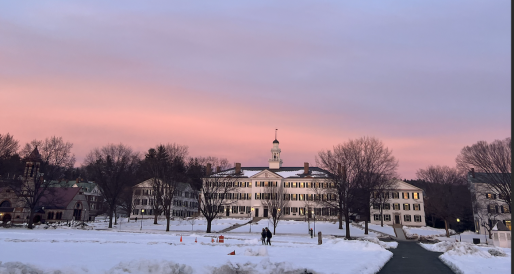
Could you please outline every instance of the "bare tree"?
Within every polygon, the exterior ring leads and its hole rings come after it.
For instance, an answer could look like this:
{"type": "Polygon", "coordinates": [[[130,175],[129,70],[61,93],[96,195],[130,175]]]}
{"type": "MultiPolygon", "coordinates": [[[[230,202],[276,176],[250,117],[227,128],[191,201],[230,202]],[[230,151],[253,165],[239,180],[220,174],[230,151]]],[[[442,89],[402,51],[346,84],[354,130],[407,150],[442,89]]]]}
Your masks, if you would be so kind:
{"type": "Polygon", "coordinates": [[[365,218],[365,233],[368,232],[368,223],[369,219],[372,193],[376,191],[382,191],[391,186],[389,182],[396,175],[395,171],[398,166],[398,162],[392,155],[392,151],[385,147],[382,142],[375,138],[371,137],[362,137],[333,147],[333,151],[323,151],[319,152],[316,161],[318,165],[329,172],[330,187],[326,188],[315,188],[316,193],[328,195],[326,200],[320,199],[319,203],[337,210],[339,219],[339,228],[342,229],[342,215],[344,215],[346,223],[346,238],[350,238],[349,225],[350,210],[360,209],[363,213],[365,218]]]}
{"type": "Polygon", "coordinates": [[[163,188],[161,189],[162,195],[163,211],[167,221],[166,231],[169,231],[171,217],[172,211],[172,206],[173,200],[176,194],[179,189],[178,187],[180,182],[185,180],[185,172],[186,170],[183,156],[179,155],[172,155],[173,151],[171,151],[167,170],[163,174],[162,180],[163,182],[163,188]]]}
{"type": "Polygon", "coordinates": [[[358,184],[356,180],[356,174],[353,170],[347,171],[347,166],[352,164],[347,154],[345,146],[341,145],[336,145],[332,151],[328,150],[319,152],[316,161],[317,165],[329,173],[327,178],[320,179],[316,181],[314,190],[315,194],[314,200],[323,207],[329,208],[338,212],[339,229],[343,229],[342,224],[343,216],[344,218],[346,231],[345,238],[350,240],[350,223],[351,207],[355,205],[357,201],[356,191],[358,190],[358,184]]]}
{"type": "Polygon", "coordinates": [[[275,235],[276,228],[279,222],[282,218],[284,214],[284,208],[289,205],[289,199],[286,198],[288,193],[287,192],[282,185],[278,185],[277,182],[265,182],[269,185],[267,185],[264,190],[264,197],[261,197],[261,201],[263,205],[267,207],[271,214],[268,214],[268,219],[272,220],[273,228],[273,234],[275,235]]]}
{"type": "Polygon", "coordinates": [[[222,214],[228,207],[236,202],[232,197],[239,192],[239,188],[237,188],[235,182],[237,182],[239,178],[235,171],[226,171],[230,166],[227,159],[220,159],[212,157],[206,157],[213,162],[211,162],[206,164],[206,174],[203,180],[204,181],[202,187],[199,192],[200,196],[199,203],[199,207],[200,213],[207,219],[207,228],[206,233],[211,233],[211,226],[212,222],[220,213],[222,214]],[[210,168],[213,163],[217,168],[216,173],[212,174],[210,168]]]}
{"type": "Polygon", "coordinates": [[[75,155],[71,151],[73,144],[69,142],[65,142],[62,137],[53,136],[42,140],[34,140],[26,144],[20,152],[22,157],[26,157],[37,147],[40,152],[42,160],[53,166],[60,167],[67,169],[73,168],[75,161],[75,155]]]}
{"type": "Polygon", "coordinates": [[[511,204],[511,168],[512,164],[511,147],[511,138],[509,137],[503,140],[496,140],[491,143],[484,141],[480,141],[473,145],[464,147],[456,159],[457,167],[461,172],[467,172],[471,170],[481,173],[486,176],[476,176],[476,179],[487,186],[492,193],[499,194],[499,199],[504,201],[510,208],[511,204]]]}
{"type": "Polygon", "coordinates": [[[59,185],[63,177],[64,171],[62,166],[55,166],[50,164],[46,161],[42,160],[37,147],[32,152],[26,159],[27,163],[25,167],[24,174],[18,178],[4,180],[3,183],[10,188],[19,199],[20,207],[28,208],[29,212],[28,226],[29,230],[33,228],[33,220],[36,210],[40,209],[42,200],[46,197],[45,203],[47,204],[58,203],[60,198],[55,195],[55,188],[51,187],[54,185],[59,185]]]}
{"type": "Polygon", "coordinates": [[[381,224],[383,228],[383,215],[384,205],[389,202],[390,198],[390,192],[395,188],[396,184],[396,179],[390,179],[383,177],[376,181],[375,180],[375,184],[372,189],[372,193],[370,199],[370,203],[373,205],[378,205],[381,224]]]}
{"type": "Polygon", "coordinates": [[[169,155],[167,151],[163,145],[160,145],[155,148],[151,148],[145,156],[145,160],[142,162],[142,166],[145,173],[150,179],[150,184],[152,188],[152,197],[153,203],[151,203],[152,209],[154,216],[154,224],[157,224],[158,216],[163,212],[164,208],[163,197],[164,193],[164,183],[162,179],[169,170],[169,155]]]}
{"type": "Polygon", "coordinates": [[[185,220],[190,224],[191,224],[192,228],[192,232],[194,228],[194,224],[196,224],[197,218],[198,217],[190,217],[185,220]]]}
{"type": "Polygon", "coordinates": [[[15,140],[13,136],[8,133],[4,135],[0,134],[0,158],[4,158],[9,157],[17,153],[17,152],[19,148],[19,144],[17,140],[15,140]]]}
{"type": "Polygon", "coordinates": [[[359,193],[362,195],[359,200],[363,202],[361,210],[364,214],[365,220],[365,234],[368,234],[368,224],[370,220],[371,211],[371,207],[375,199],[381,199],[385,199],[385,193],[389,189],[393,188],[395,184],[392,179],[396,176],[396,170],[398,166],[398,162],[392,154],[392,151],[387,148],[380,140],[372,137],[363,137],[358,139],[349,141],[348,145],[351,157],[354,161],[353,168],[358,175],[356,177],[359,187],[359,193]],[[374,192],[380,192],[377,198],[373,198],[374,192]]]}
{"type": "Polygon", "coordinates": [[[135,175],[140,163],[139,154],[135,152],[129,147],[122,144],[115,145],[109,144],[101,148],[95,148],[87,155],[84,163],[87,171],[88,180],[94,180],[106,201],[109,215],[109,228],[112,228],[113,214],[115,213],[117,205],[119,205],[123,190],[130,186],[134,185],[135,175]]]}
{"type": "Polygon", "coordinates": [[[430,166],[426,169],[419,169],[416,173],[417,178],[420,180],[426,181],[425,208],[427,212],[443,220],[445,224],[446,236],[450,237],[449,228],[449,223],[462,215],[463,201],[465,200],[461,198],[461,193],[457,188],[466,184],[465,176],[455,168],[451,168],[447,166],[430,166]]]}
{"type": "MultiPolygon", "coordinates": [[[[119,206],[122,210],[126,211],[129,217],[134,208],[133,197],[132,193],[133,193],[132,187],[128,186],[123,189],[123,190],[120,196],[118,207],[119,206]]],[[[129,222],[131,218],[127,218],[127,222],[129,222]]]]}

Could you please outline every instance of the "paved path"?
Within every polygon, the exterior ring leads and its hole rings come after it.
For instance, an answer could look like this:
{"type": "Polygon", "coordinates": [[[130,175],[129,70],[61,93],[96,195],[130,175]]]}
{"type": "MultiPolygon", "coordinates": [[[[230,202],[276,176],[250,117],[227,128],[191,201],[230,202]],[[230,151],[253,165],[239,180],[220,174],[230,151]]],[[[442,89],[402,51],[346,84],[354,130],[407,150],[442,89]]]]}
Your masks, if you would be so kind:
{"type": "Polygon", "coordinates": [[[394,227],[395,235],[396,233],[396,238],[399,240],[405,240],[403,241],[407,240],[403,230],[402,227],[394,227]]]}
{"type": "Polygon", "coordinates": [[[432,274],[436,273],[449,274],[454,274],[452,270],[447,266],[438,258],[443,253],[439,252],[432,252],[425,249],[416,242],[412,241],[399,241],[398,248],[389,250],[393,253],[393,256],[378,273],[381,274],[397,274],[401,273],[432,274]]]}

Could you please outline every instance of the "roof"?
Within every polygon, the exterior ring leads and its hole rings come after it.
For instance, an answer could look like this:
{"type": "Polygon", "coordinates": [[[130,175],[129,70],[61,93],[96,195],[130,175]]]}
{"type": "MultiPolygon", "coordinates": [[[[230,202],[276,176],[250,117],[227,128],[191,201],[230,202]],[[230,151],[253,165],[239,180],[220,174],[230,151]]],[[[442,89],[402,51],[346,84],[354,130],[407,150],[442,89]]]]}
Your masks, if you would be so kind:
{"type": "Polygon", "coordinates": [[[273,142],[273,143],[277,143],[278,145],[279,142],[276,138],[273,142]]]}
{"type": "Polygon", "coordinates": [[[41,156],[37,148],[37,145],[28,157],[27,160],[33,162],[40,162],[42,161],[41,156]]]}
{"type": "Polygon", "coordinates": [[[60,181],[62,182],[56,181],[52,181],[49,187],[56,187],[67,188],[78,187],[82,189],[84,189],[85,192],[92,192],[93,190],[96,186],[96,184],[92,182],[82,182],[76,183],[76,181],[75,180],[71,180],[69,181],[60,181]]]}
{"type": "MultiPolygon", "coordinates": [[[[309,167],[309,173],[304,175],[304,167],[281,167],[278,169],[271,169],[268,167],[241,167],[241,174],[238,175],[238,177],[249,178],[265,170],[275,173],[280,176],[284,178],[306,178],[307,176],[316,177],[327,177],[329,172],[318,167],[309,167]]],[[[235,168],[231,168],[212,175],[210,176],[223,175],[235,175],[235,168]]]]}
{"type": "Polygon", "coordinates": [[[60,188],[52,188],[46,189],[44,194],[41,198],[38,205],[43,206],[48,209],[65,209],[80,191],[80,188],[60,188]]]}
{"type": "Polygon", "coordinates": [[[502,223],[504,222],[498,221],[495,226],[494,226],[492,230],[497,231],[511,231],[502,223]]]}
{"type": "MultiPolygon", "coordinates": [[[[148,188],[152,187],[151,183],[153,179],[154,178],[150,178],[150,179],[144,181],[132,187],[135,188],[148,188]]],[[[191,188],[193,188],[189,185],[191,184],[179,182],[177,185],[177,189],[181,191],[185,191],[188,187],[191,188]]]]}
{"type": "Polygon", "coordinates": [[[496,181],[501,180],[510,181],[512,177],[511,178],[511,173],[490,173],[474,172],[474,177],[472,176],[473,172],[468,172],[468,182],[473,183],[482,183],[489,182],[493,183],[496,181]]]}

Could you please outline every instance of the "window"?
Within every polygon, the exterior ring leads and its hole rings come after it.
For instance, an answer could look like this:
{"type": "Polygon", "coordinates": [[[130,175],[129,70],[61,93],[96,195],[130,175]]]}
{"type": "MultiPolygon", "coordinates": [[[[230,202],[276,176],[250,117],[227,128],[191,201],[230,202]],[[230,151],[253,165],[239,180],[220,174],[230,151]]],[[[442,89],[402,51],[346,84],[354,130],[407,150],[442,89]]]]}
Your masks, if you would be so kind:
{"type": "Polygon", "coordinates": [[[290,211],[290,207],[285,207],[284,210],[284,214],[286,215],[290,215],[291,209],[290,211]]]}
{"type": "Polygon", "coordinates": [[[392,199],[399,199],[399,192],[391,192],[391,195],[392,199]]]}
{"type": "Polygon", "coordinates": [[[232,209],[232,213],[237,213],[238,211],[238,206],[232,206],[232,207],[231,211],[232,209]]]}
{"type": "Polygon", "coordinates": [[[305,188],[305,183],[301,182],[300,184],[300,188],[305,188]]]}
{"type": "Polygon", "coordinates": [[[140,196],[141,194],[141,190],[140,189],[136,189],[134,193],[135,196],[140,196]]]}
{"type": "Polygon", "coordinates": [[[305,208],[301,207],[300,206],[299,210],[300,213],[298,214],[302,216],[305,215],[305,208]]]}
{"type": "Polygon", "coordinates": [[[403,192],[402,194],[402,198],[405,199],[409,199],[409,193],[407,192],[403,192]]]}
{"type": "Polygon", "coordinates": [[[148,200],[146,199],[142,199],[141,202],[142,205],[147,205],[148,204],[148,200]]]}
{"type": "Polygon", "coordinates": [[[384,210],[390,210],[390,204],[389,203],[385,203],[382,205],[384,210]]]}
{"type": "Polygon", "coordinates": [[[411,215],[404,215],[404,221],[407,222],[411,222],[411,215]]]}
{"type": "Polygon", "coordinates": [[[296,207],[291,207],[291,213],[295,214],[298,213],[298,208],[296,207]]]}
{"type": "Polygon", "coordinates": [[[298,200],[298,194],[291,194],[291,200],[298,200]]]}
{"type": "Polygon", "coordinates": [[[134,205],[140,205],[140,199],[135,199],[134,201],[134,205]]]}
{"type": "Polygon", "coordinates": [[[413,204],[413,210],[418,211],[420,211],[420,204],[413,204]]]}
{"type": "Polygon", "coordinates": [[[239,206],[239,212],[242,213],[247,212],[245,210],[245,206],[239,206]]]}
{"type": "Polygon", "coordinates": [[[47,220],[48,218],[49,220],[54,219],[54,212],[48,212],[47,216],[47,220]]]}
{"type": "Polygon", "coordinates": [[[373,204],[373,209],[378,209],[376,210],[380,209],[380,204],[376,203],[373,204]]]}
{"type": "Polygon", "coordinates": [[[486,195],[487,200],[488,199],[496,199],[496,194],[488,193],[486,195]]]}
{"type": "Polygon", "coordinates": [[[379,214],[374,214],[374,220],[376,221],[380,221],[381,219],[381,215],[379,214]]]}
{"type": "Polygon", "coordinates": [[[488,213],[498,213],[498,209],[499,209],[497,205],[491,204],[489,204],[488,207],[488,213]]]}
{"type": "Polygon", "coordinates": [[[421,215],[414,215],[414,222],[421,222],[421,215]]]}
{"type": "Polygon", "coordinates": [[[389,214],[384,214],[383,217],[384,217],[384,221],[391,221],[391,215],[389,214]]]}
{"type": "Polygon", "coordinates": [[[506,205],[502,205],[501,208],[501,212],[504,213],[510,213],[509,207],[506,205]]]}
{"type": "Polygon", "coordinates": [[[403,210],[410,210],[410,204],[406,203],[407,204],[403,204],[403,210]]]}
{"type": "Polygon", "coordinates": [[[260,199],[260,193],[255,193],[255,199],[258,200],[260,199]]]}
{"type": "Polygon", "coordinates": [[[304,201],[305,199],[305,194],[299,194],[299,199],[300,201],[304,201]]]}
{"type": "Polygon", "coordinates": [[[64,213],[60,212],[57,212],[55,218],[57,220],[61,220],[62,218],[62,214],[64,213]]]}
{"type": "Polygon", "coordinates": [[[251,213],[251,207],[249,206],[246,207],[246,212],[247,214],[251,213]]]}
{"type": "Polygon", "coordinates": [[[394,203],[393,206],[393,210],[400,210],[400,204],[398,203],[394,203]]]}
{"type": "Polygon", "coordinates": [[[419,199],[419,193],[415,192],[413,194],[413,199],[419,199]]]}

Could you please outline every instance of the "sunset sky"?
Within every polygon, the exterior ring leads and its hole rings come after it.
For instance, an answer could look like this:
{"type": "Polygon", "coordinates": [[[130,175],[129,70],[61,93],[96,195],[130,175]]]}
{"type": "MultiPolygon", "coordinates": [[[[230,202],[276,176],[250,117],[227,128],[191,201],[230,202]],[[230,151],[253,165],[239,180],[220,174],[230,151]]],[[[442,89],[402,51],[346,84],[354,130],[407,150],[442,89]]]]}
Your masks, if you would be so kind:
{"type": "Polygon", "coordinates": [[[267,166],[276,127],[285,166],[303,166],[303,162],[313,163],[317,152],[354,138],[373,136],[383,141],[399,161],[399,172],[402,178],[413,179],[417,169],[433,164],[454,166],[456,157],[462,148],[482,140],[491,141],[511,136],[511,1],[251,1],[125,1],[12,1],[0,3],[0,134],[10,133],[22,143],[55,135],[74,143],[73,151],[79,166],[90,149],[112,143],[124,143],[142,152],[159,143],[173,142],[189,146],[190,155],[225,157],[244,166],[267,166]]]}

